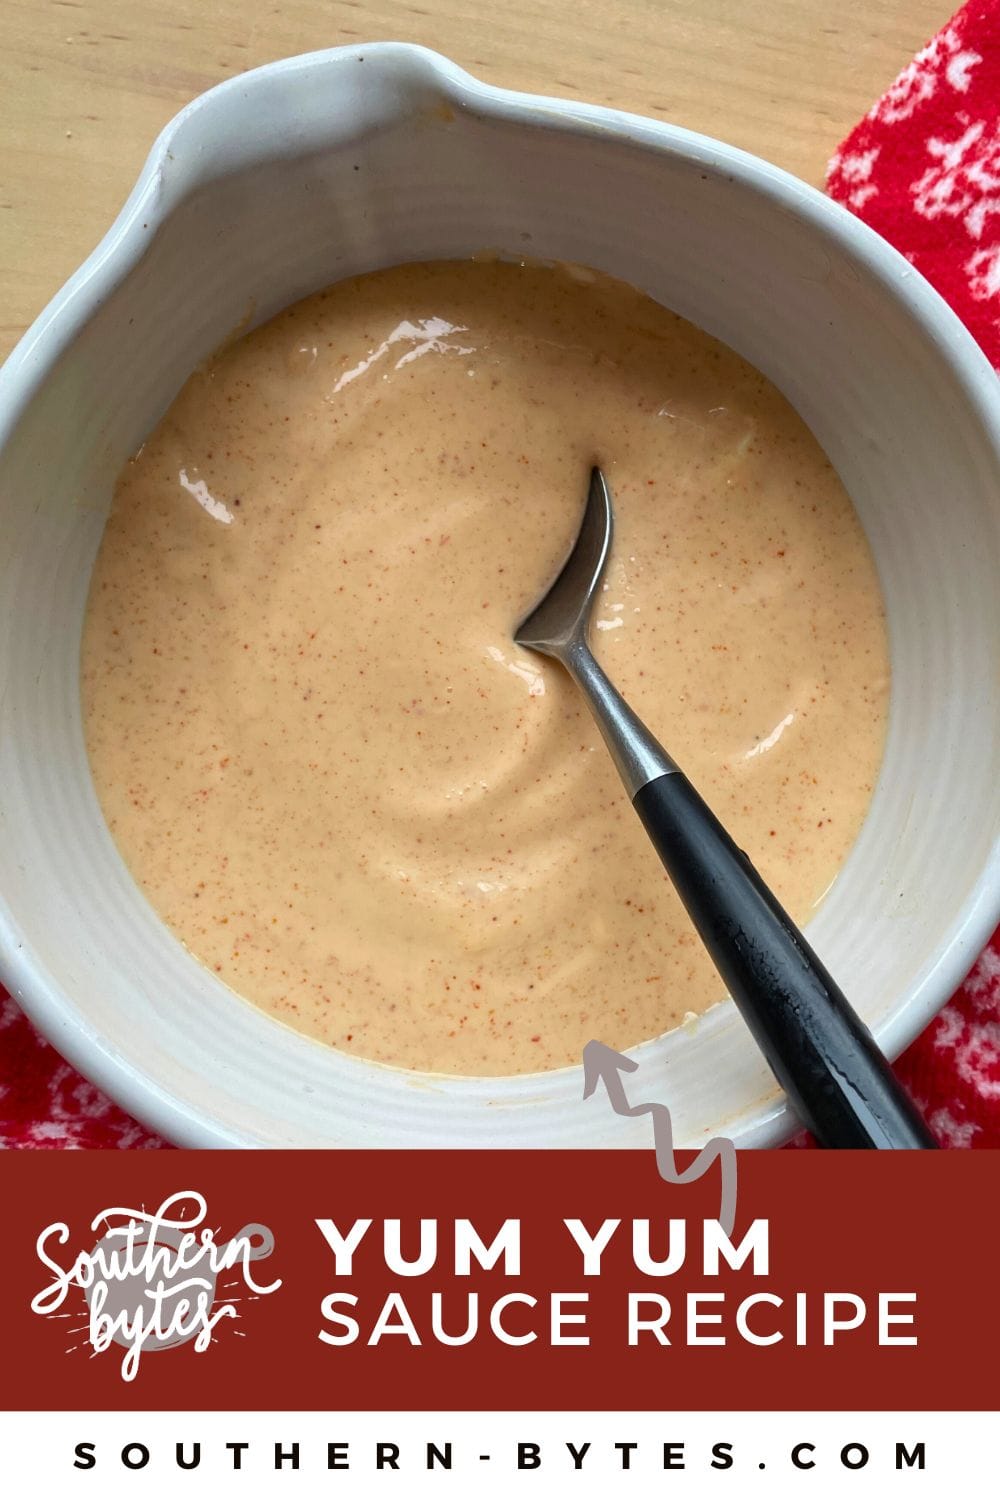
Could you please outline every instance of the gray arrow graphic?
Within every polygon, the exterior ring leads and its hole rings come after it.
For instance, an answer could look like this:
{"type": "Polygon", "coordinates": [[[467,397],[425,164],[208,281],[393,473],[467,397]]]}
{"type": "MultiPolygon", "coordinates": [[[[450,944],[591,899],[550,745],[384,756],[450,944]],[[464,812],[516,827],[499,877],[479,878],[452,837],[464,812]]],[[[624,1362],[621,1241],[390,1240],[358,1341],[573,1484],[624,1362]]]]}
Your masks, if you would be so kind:
{"type": "Polygon", "coordinates": [[[594,1094],[599,1082],[603,1082],[613,1109],[620,1116],[635,1117],[647,1114],[652,1118],[655,1155],[658,1172],[662,1179],[673,1184],[682,1185],[698,1180],[710,1169],[713,1161],[718,1160],[720,1171],[720,1205],[718,1219],[726,1236],[731,1236],[735,1223],[737,1195],[737,1152],[732,1141],[719,1137],[710,1138],[686,1170],[678,1171],[674,1151],[672,1119],[667,1105],[655,1102],[629,1105],[621,1073],[637,1071],[639,1063],[596,1040],[592,1040],[585,1045],[583,1053],[584,1081],[584,1100],[594,1094]]]}

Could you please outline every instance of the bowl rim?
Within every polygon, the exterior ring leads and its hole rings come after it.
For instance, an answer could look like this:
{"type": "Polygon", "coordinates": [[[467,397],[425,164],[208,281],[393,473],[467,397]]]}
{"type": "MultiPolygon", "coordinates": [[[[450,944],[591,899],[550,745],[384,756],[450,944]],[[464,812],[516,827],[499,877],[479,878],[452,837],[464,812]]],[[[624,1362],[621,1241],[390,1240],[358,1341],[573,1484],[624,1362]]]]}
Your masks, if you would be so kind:
{"type": "MultiPolygon", "coordinates": [[[[399,110],[426,109],[428,92],[453,109],[528,125],[637,144],[736,178],[847,250],[931,337],[978,423],[989,435],[1000,462],[1000,385],[994,370],[960,319],[914,267],[874,230],[812,186],[744,150],[663,121],[584,102],[510,90],[482,82],[439,53],[414,44],[384,41],[321,50],[275,61],[226,80],[197,96],[176,114],[158,135],[128,199],[96,247],[33,322],[0,369],[0,448],[5,444],[56,361],[77,337],[109,292],[133,270],[160,224],[193,188],[199,173],[172,146],[203,116],[208,129],[219,108],[246,107],[249,96],[275,79],[339,69],[346,61],[371,62],[371,72],[405,77],[423,91],[399,110]]],[[[105,1047],[98,1032],[77,1009],[72,996],[50,978],[21,941],[13,917],[0,892],[0,978],[32,1021],[70,1063],[145,1125],[184,1147],[249,1145],[206,1106],[182,1103],[145,1071],[105,1047]]],[[[951,927],[947,939],[916,980],[909,1002],[875,1032],[888,1055],[895,1058],[934,1016],[967,974],[1000,920],[1000,841],[997,837],[951,927]]],[[[777,1146],[801,1127],[781,1094],[748,1106],[749,1122],[736,1132],[740,1145],[777,1146]]]]}

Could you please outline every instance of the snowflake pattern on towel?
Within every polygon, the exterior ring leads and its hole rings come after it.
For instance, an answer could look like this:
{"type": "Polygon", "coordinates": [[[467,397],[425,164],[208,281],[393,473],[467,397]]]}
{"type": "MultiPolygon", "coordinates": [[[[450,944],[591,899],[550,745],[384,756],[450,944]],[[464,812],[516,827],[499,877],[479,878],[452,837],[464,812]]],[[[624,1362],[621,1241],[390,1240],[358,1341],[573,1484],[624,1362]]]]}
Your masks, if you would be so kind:
{"type": "MultiPolygon", "coordinates": [[[[965,94],[969,90],[972,71],[982,60],[981,52],[967,44],[966,22],[969,14],[964,10],[921,50],[869,112],[865,119],[892,126],[908,119],[923,105],[949,90],[957,94],[965,94]]],[[[969,34],[979,40],[979,32],[974,29],[969,34]]]]}
{"type": "Polygon", "coordinates": [[[968,236],[978,242],[1000,210],[1000,127],[988,129],[985,120],[968,123],[968,116],[963,113],[956,117],[956,123],[964,128],[958,139],[948,140],[934,136],[927,139],[927,151],[932,163],[920,179],[912,185],[914,211],[925,219],[933,219],[943,216],[959,220],[968,236]]]}
{"type": "Polygon", "coordinates": [[[140,1125],[70,1066],[37,1031],[14,1000],[0,988],[0,1148],[71,1149],[100,1148],[157,1148],[167,1144],[140,1125]]]}
{"type": "Polygon", "coordinates": [[[959,1148],[1000,1148],[1000,929],[958,992],[898,1063],[897,1070],[942,1145],[959,1148]]]}
{"type": "Polygon", "coordinates": [[[850,135],[829,163],[828,192],[900,249],[949,302],[976,337],[994,366],[1000,369],[1000,8],[995,0],[973,0],[917,56],[850,135]]]}
{"type": "MultiPolygon", "coordinates": [[[[828,191],[894,243],[937,288],[973,331],[995,367],[1000,366],[1000,2],[968,4],[901,74],[830,161],[828,191]]],[[[943,1146],[957,1149],[1000,1147],[1000,928],[956,995],[899,1061],[896,1069],[943,1146]]],[[[156,1148],[166,1146],[79,1075],[37,1032],[15,1002],[0,990],[0,1148],[156,1148]]],[[[800,1136],[794,1146],[811,1144],[800,1136]]]]}

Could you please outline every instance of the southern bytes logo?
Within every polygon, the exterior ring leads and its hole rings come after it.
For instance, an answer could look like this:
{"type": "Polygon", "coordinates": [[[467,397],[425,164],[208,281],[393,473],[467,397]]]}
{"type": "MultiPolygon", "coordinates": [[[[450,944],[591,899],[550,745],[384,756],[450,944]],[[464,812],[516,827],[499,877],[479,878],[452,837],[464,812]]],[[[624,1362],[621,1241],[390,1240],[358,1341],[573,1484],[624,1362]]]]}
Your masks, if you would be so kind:
{"type": "Polygon", "coordinates": [[[272,1293],[281,1286],[280,1278],[267,1283],[256,1279],[252,1264],[269,1256],[275,1246],[272,1231],[260,1224],[248,1224],[223,1244],[217,1241],[218,1230],[207,1226],[208,1202],[198,1191],[180,1191],[166,1198],[155,1211],[117,1206],[104,1209],[91,1220],[90,1231],[100,1236],[95,1246],[72,1253],[69,1225],[57,1220],[41,1231],[36,1242],[37,1255],[52,1277],[32,1298],[31,1310],[41,1316],[69,1320],[68,1332],[76,1339],[67,1352],[88,1345],[95,1355],[120,1348],[122,1380],[135,1380],[143,1353],[166,1350],[190,1343],[199,1354],[207,1350],[222,1329],[241,1319],[240,1304],[272,1293]]]}

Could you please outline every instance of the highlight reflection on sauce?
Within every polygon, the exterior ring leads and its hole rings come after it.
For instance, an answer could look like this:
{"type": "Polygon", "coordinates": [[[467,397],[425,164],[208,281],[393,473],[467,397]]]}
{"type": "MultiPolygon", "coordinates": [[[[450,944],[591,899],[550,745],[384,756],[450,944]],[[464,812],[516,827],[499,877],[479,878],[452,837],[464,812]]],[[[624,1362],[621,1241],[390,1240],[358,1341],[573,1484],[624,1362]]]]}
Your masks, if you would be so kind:
{"type": "Polygon", "coordinates": [[[194,953],[245,996],[300,1030],[365,1057],[436,1071],[499,1074],[575,1063],[591,1036],[620,1049],[658,1033],[719,998],[719,983],[624,796],[599,734],[560,668],[514,646],[511,630],[565,554],[579,520],[590,463],[600,460],[615,494],[618,538],[595,619],[595,651],[800,922],[829,886],[863,818],[881,756],[889,676],[881,601],[866,541],[837,477],[798,418],[763,377],[700,332],[619,283],[537,267],[467,263],[404,267],[343,283],[292,308],[196,373],[121,479],[94,575],[83,644],[83,704],[94,779],[115,839],[150,899],[194,953]]]}

